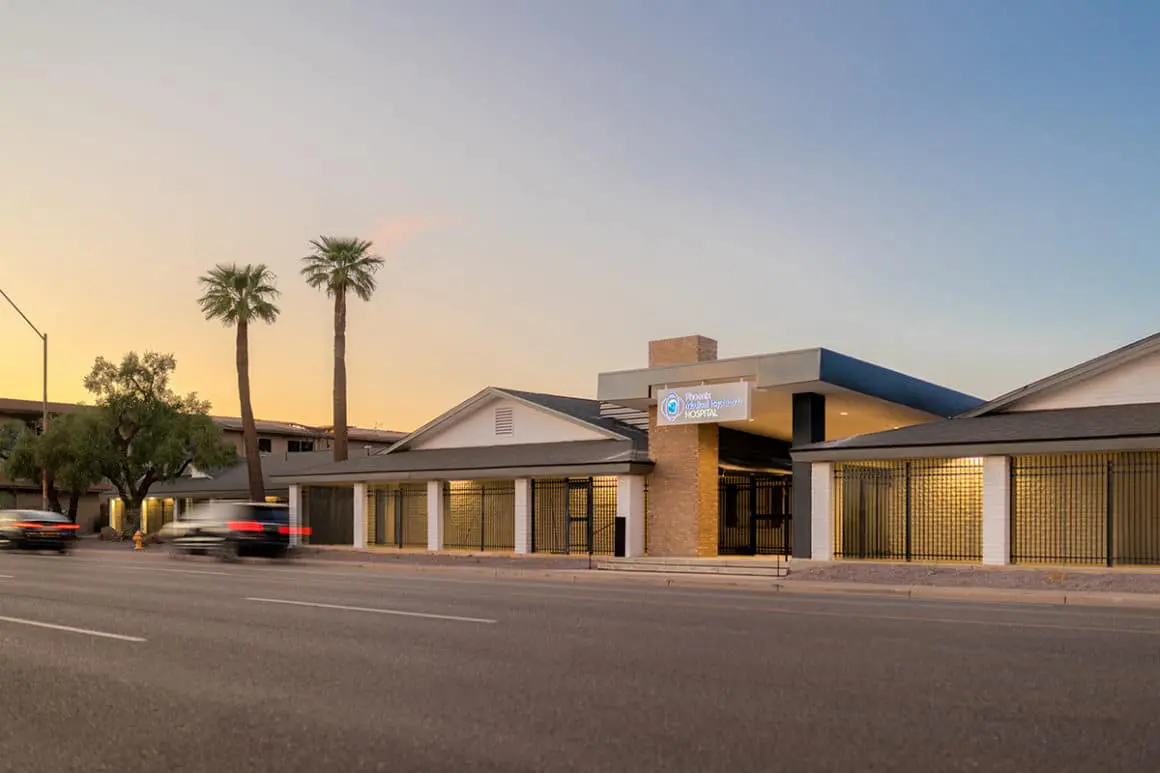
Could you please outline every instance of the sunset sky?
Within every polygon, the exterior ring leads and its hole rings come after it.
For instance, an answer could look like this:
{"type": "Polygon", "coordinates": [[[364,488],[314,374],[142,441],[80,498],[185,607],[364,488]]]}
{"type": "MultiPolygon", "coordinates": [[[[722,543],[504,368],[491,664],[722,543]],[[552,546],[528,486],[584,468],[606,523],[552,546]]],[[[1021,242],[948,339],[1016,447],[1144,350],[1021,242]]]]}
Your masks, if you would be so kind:
{"type": "MultiPolygon", "coordinates": [[[[593,396],[598,371],[644,365],[649,338],[700,333],[719,339],[723,356],[821,345],[986,397],[1160,329],[1160,86],[1160,3],[1009,0],[735,0],[428,0],[299,2],[8,0],[0,11],[0,284],[51,337],[50,400],[85,400],[81,380],[95,356],[156,349],[178,356],[177,387],[209,397],[216,413],[237,414],[232,333],[200,317],[196,278],[217,262],[266,262],[280,276],[282,319],[252,335],[254,404],[260,417],[326,423],[330,415],[332,315],[327,298],[300,282],[297,261],[320,233],[372,238],[387,261],[375,299],[351,305],[349,341],[350,417],[357,424],[409,430],[488,384],[593,396]]],[[[40,344],[10,309],[0,309],[0,397],[40,397],[40,344]]]]}

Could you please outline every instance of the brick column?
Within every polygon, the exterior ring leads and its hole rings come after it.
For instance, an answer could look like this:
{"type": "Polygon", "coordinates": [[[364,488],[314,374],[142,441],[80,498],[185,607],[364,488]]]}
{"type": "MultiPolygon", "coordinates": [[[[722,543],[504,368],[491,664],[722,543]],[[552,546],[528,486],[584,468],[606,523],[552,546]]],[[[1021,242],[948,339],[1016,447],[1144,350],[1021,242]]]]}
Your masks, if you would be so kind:
{"type": "MultiPolygon", "coordinates": [[[[656,405],[649,407],[649,451],[654,467],[649,486],[649,509],[652,515],[649,525],[648,552],[654,556],[707,557],[718,555],[718,465],[719,435],[717,424],[682,425],[657,427],[656,405]]],[[[717,360],[717,342],[703,335],[649,341],[649,367],[658,367],[717,360]]]]}
{"type": "Polygon", "coordinates": [[[649,508],[655,514],[649,529],[649,554],[655,556],[709,557],[718,555],[718,426],[713,424],[657,426],[656,406],[649,408],[649,452],[655,464],[650,480],[649,508]]]}

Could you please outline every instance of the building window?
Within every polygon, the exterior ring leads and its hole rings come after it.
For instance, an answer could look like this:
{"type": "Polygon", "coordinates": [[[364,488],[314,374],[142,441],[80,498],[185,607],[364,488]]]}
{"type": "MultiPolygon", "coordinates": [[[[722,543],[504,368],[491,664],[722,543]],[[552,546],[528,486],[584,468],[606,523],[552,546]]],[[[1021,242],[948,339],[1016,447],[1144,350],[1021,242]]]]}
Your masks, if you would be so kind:
{"type": "Polygon", "coordinates": [[[495,410],[495,436],[514,436],[514,422],[513,409],[510,407],[500,407],[495,410]]]}
{"type": "Polygon", "coordinates": [[[306,452],[310,452],[314,451],[314,440],[288,440],[288,451],[291,453],[306,452]]]}
{"type": "Polygon", "coordinates": [[[260,438],[258,442],[258,449],[260,453],[272,453],[272,440],[269,438],[260,438]]]}

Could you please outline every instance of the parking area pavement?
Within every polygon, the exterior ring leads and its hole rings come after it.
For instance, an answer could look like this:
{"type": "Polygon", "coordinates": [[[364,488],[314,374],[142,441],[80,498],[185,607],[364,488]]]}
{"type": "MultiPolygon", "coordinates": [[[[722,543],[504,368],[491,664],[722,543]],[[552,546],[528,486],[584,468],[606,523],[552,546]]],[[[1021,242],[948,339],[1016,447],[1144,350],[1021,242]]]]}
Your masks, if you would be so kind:
{"type": "Polygon", "coordinates": [[[667,588],[628,579],[581,585],[560,581],[283,562],[169,561],[157,555],[83,550],[72,556],[0,553],[0,658],[5,696],[0,703],[0,770],[23,771],[698,771],[988,770],[993,771],[1157,770],[1160,744],[1151,732],[1156,701],[1147,675],[1156,668],[1160,616],[1149,612],[779,594],[741,589],[667,588]]]}

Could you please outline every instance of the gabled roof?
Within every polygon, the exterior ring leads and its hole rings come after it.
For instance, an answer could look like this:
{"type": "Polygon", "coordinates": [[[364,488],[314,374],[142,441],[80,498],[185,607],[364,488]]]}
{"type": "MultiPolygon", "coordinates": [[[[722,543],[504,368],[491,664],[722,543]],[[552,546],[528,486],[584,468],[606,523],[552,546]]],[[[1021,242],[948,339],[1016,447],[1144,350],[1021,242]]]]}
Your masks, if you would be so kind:
{"type": "Polygon", "coordinates": [[[1136,404],[997,413],[971,418],[960,417],[796,447],[791,450],[794,461],[832,461],[859,459],[915,458],[938,456],[975,456],[1155,448],[1160,442],[1160,404],[1136,404]]]}
{"type": "Polygon", "coordinates": [[[589,427],[610,439],[639,441],[641,436],[647,437],[647,434],[636,428],[600,414],[600,402],[596,400],[494,387],[487,387],[453,408],[401,439],[390,448],[379,453],[390,454],[407,450],[417,440],[446,428],[458,418],[490,400],[498,398],[506,398],[552,414],[571,422],[589,427]]]}
{"type": "Polygon", "coordinates": [[[1153,353],[1160,351],[1160,332],[1141,339],[1119,348],[1011,391],[981,405],[959,414],[963,418],[972,418],[996,413],[1008,408],[1019,400],[1057,388],[1084,380],[1153,353]]]}

